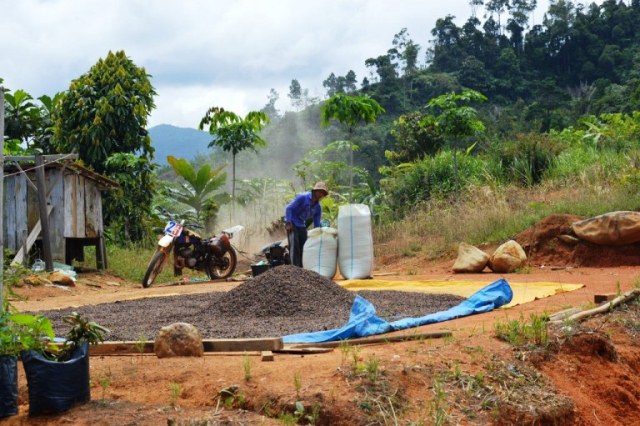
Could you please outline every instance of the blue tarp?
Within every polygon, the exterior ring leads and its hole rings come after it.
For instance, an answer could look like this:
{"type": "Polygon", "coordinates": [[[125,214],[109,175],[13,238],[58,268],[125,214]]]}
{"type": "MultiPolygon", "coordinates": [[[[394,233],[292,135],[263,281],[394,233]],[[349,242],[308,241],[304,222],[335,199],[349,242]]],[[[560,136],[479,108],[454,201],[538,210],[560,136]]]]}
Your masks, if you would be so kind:
{"type": "Polygon", "coordinates": [[[449,320],[474,314],[488,312],[509,303],[513,297],[512,289],[506,280],[499,279],[476,292],[466,300],[448,310],[430,314],[422,317],[401,319],[390,323],[375,314],[375,307],[368,301],[357,294],[351,310],[349,321],[341,328],[332,330],[288,335],[283,337],[284,343],[316,343],[333,341],[370,336],[449,320]]]}

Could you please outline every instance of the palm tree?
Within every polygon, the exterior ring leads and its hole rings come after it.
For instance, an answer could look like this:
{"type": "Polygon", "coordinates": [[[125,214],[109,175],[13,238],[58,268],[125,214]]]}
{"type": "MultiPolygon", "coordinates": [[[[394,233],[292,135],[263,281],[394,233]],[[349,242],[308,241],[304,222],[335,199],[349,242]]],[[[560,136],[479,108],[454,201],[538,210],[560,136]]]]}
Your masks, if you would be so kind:
{"type": "Polygon", "coordinates": [[[195,216],[196,222],[200,222],[209,219],[215,219],[215,213],[221,205],[229,201],[228,193],[216,193],[225,182],[227,177],[223,170],[225,165],[212,169],[210,164],[204,164],[196,172],[191,163],[184,159],[168,156],[167,160],[177,175],[181,177],[184,181],[176,185],[167,187],[167,196],[176,201],[189,207],[195,216]]]}

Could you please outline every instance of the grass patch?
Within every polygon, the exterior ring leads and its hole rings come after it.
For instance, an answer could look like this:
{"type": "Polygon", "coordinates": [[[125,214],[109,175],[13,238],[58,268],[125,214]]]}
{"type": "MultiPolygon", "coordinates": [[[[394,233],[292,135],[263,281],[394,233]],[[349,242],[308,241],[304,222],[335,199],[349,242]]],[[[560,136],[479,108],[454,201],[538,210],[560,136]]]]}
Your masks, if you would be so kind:
{"type": "MultiPolygon", "coordinates": [[[[121,247],[113,245],[107,245],[107,272],[133,282],[140,283],[145,273],[149,262],[155,251],[155,246],[150,248],[141,246],[133,245],[129,247],[121,247]]],[[[173,272],[172,261],[172,255],[168,260],[163,269],[154,282],[156,284],[175,282],[182,278],[174,276],[173,272]]],[[[94,247],[85,247],[85,257],[84,263],[75,261],[73,266],[94,269],[96,268],[96,253],[94,247]]],[[[185,268],[183,271],[183,277],[188,278],[203,278],[207,276],[204,272],[195,271],[185,268]]]]}
{"type": "Polygon", "coordinates": [[[582,187],[578,190],[564,190],[559,186],[539,186],[531,189],[515,187],[485,186],[472,188],[453,199],[432,199],[414,208],[413,212],[399,221],[381,221],[374,230],[377,246],[376,256],[387,255],[402,257],[413,257],[419,253],[433,259],[456,255],[459,243],[463,241],[473,245],[502,243],[548,216],[554,214],[572,214],[584,217],[592,217],[606,212],[637,209],[637,197],[631,196],[629,187],[610,185],[600,181],[601,185],[582,187]],[[418,240],[420,251],[416,250],[418,240]]]}
{"type": "Polygon", "coordinates": [[[513,346],[519,348],[526,348],[547,347],[549,343],[549,338],[547,329],[548,317],[546,314],[539,315],[531,313],[529,322],[525,322],[522,317],[518,320],[513,320],[505,322],[499,322],[495,324],[495,329],[496,337],[507,342],[513,346]]]}

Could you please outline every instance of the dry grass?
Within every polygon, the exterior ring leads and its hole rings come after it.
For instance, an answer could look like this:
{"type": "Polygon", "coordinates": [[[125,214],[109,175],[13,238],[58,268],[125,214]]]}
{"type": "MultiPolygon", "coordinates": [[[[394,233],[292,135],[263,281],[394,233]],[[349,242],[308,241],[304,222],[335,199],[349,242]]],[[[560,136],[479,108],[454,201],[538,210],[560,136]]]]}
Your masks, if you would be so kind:
{"type": "Polygon", "coordinates": [[[636,196],[630,196],[629,189],[600,185],[567,189],[550,186],[541,186],[534,188],[501,187],[495,188],[487,186],[479,187],[462,194],[455,199],[445,200],[431,200],[417,208],[415,212],[401,220],[378,225],[374,231],[376,242],[376,256],[386,255],[393,258],[410,257],[419,251],[430,260],[454,255],[460,242],[465,242],[476,245],[502,243],[550,214],[559,213],[575,214],[586,217],[618,210],[633,210],[638,208],[636,196]]]}

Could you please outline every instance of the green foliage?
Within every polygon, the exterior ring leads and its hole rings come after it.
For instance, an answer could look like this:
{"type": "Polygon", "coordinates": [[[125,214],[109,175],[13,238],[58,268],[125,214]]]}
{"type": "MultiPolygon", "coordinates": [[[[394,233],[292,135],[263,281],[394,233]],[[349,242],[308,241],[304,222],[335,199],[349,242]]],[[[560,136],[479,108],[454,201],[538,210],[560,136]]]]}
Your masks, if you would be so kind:
{"type": "Polygon", "coordinates": [[[384,113],[384,109],[373,99],[366,95],[360,96],[347,95],[342,93],[338,93],[325,102],[321,110],[321,125],[327,128],[330,124],[331,120],[335,120],[350,129],[352,129],[360,123],[370,124],[375,122],[377,118],[380,114],[384,113]]]}
{"type": "Polygon", "coordinates": [[[401,116],[393,123],[393,127],[390,133],[396,140],[395,151],[388,154],[388,159],[395,164],[422,159],[425,155],[435,155],[439,149],[443,147],[446,139],[436,124],[436,121],[433,116],[414,111],[401,116]]]}
{"type": "MultiPolygon", "coordinates": [[[[321,127],[329,127],[333,119],[346,127],[347,137],[347,142],[351,144],[355,128],[359,123],[369,124],[374,123],[379,115],[384,113],[384,109],[373,99],[366,95],[362,96],[347,95],[342,93],[338,93],[326,101],[321,109],[321,127]]],[[[353,153],[353,148],[349,149],[349,175],[350,201],[352,201],[353,181],[353,177],[355,173],[353,153]]]]}
{"type": "Polygon", "coordinates": [[[547,329],[548,317],[546,314],[539,315],[535,314],[531,314],[529,323],[525,322],[522,317],[518,320],[513,320],[505,322],[496,322],[495,327],[496,337],[507,342],[513,346],[520,348],[524,348],[547,347],[549,343],[549,338],[547,329]]]}
{"type": "Polygon", "coordinates": [[[210,134],[214,136],[214,140],[209,145],[209,147],[218,146],[227,152],[231,152],[233,160],[232,177],[232,200],[235,204],[236,172],[236,155],[241,152],[247,150],[257,151],[257,147],[263,147],[268,144],[259,136],[259,132],[269,123],[269,117],[263,112],[252,111],[247,114],[244,119],[231,111],[227,111],[220,107],[211,107],[206,113],[199,123],[199,129],[202,130],[207,127],[210,134]]]}
{"type": "MultiPolygon", "coordinates": [[[[435,125],[439,128],[443,135],[459,140],[469,137],[482,134],[485,129],[484,125],[478,118],[478,111],[468,104],[485,102],[488,98],[475,90],[466,89],[459,94],[453,93],[448,93],[432,99],[427,103],[426,108],[435,116],[435,125]]],[[[431,120],[426,120],[428,124],[432,125],[431,120]]]]}
{"type": "Polygon", "coordinates": [[[167,182],[165,188],[165,194],[172,200],[187,206],[191,209],[195,220],[198,224],[203,220],[210,220],[215,221],[219,208],[224,204],[230,201],[229,196],[226,192],[218,192],[225,182],[227,175],[223,171],[224,165],[212,169],[210,164],[204,164],[196,171],[191,163],[184,159],[168,156],[167,160],[174,171],[183,181],[179,182],[167,182]]]}
{"type": "Polygon", "coordinates": [[[71,325],[71,328],[65,336],[65,340],[59,351],[55,352],[55,358],[59,361],[66,361],[71,355],[83,342],[88,342],[91,346],[104,341],[104,334],[109,333],[108,329],[92,321],[86,319],[76,312],[74,312],[63,318],[64,322],[71,325]]]}
{"type": "Polygon", "coordinates": [[[123,50],[115,53],[109,52],[105,58],[100,60],[86,73],[74,80],[54,110],[54,143],[59,153],[77,152],[82,161],[97,172],[115,178],[121,185],[121,191],[106,193],[103,202],[106,224],[115,224],[119,230],[117,237],[120,241],[139,240],[145,237],[144,220],[149,215],[153,189],[151,174],[152,168],[153,149],[146,129],[148,116],[155,105],[153,99],[155,93],[145,69],[137,67],[123,50]]]}
{"type": "Polygon", "coordinates": [[[489,159],[487,166],[491,175],[499,181],[507,183],[514,183],[524,186],[531,186],[541,183],[546,173],[552,166],[557,157],[565,147],[556,139],[547,134],[539,134],[529,133],[515,135],[513,139],[492,144],[490,148],[489,159]]]}
{"type": "Polygon", "coordinates": [[[0,355],[12,355],[17,356],[22,350],[35,350],[41,352],[51,349],[49,343],[55,338],[52,324],[50,320],[44,316],[19,313],[10,314],[6,305],[0,313],[0,355]]]}
{"type": "MultiPolygon", "coordinates": [[[[428,157],[414,163],[405,163],[394,167],[383,169],[384,178],[383,185],[387,195],[387,200],[392,211],[406,213],[418,204],[434,197],[439,198],[446,197],[457,192],[456,178],[453,166],[454,156],[452,151],[442,151],[433,157],[428,157]]],[[[481,182],[484,174],[484,162],[478,158],[471,155],[466,154],[458,158],[458,179],[463,182],[465,187],[481,182]]]]}

